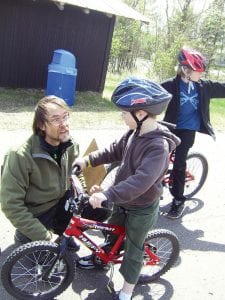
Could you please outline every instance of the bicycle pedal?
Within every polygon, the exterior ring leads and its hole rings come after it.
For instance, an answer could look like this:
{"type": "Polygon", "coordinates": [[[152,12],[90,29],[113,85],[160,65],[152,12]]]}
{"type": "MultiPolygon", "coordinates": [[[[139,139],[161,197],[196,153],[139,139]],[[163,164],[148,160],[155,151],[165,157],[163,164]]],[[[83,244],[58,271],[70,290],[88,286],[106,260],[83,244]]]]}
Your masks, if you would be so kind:
{"type": "Polygon", "coordinates": [[[109,242],[105,242],[99,245],[106,253],[109,253],[112,247],[112,244],[109,242]]]}

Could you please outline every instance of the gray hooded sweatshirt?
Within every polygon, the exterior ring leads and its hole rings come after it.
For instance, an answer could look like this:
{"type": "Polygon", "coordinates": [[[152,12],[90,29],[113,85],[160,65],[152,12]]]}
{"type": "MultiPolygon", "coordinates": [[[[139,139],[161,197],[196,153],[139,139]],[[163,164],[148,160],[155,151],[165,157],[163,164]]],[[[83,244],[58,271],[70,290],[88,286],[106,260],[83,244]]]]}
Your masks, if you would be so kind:
{"type": "Polygon", "coordinates": [[[163,190],[162,181],[165,174],[168,168],[169,162],[169,155],[171,151],[173,151],[180,142],[179,138],[173,134],[164,126],[158,124],[158,128],[155,130],[139,136],[135,136],[132,129],[122,136],[120,140],[112,143],[109,148],[105,148],[104,150],[92,152],[89,156],[90,162],[93,167],[98,166],[96,165],[111,163],[117,161],[122,162],[116,176],[114,185],[104,192],[107,199],[115,204],[128,209],[142,208],[151,206],[160,196],[163,190]]]}

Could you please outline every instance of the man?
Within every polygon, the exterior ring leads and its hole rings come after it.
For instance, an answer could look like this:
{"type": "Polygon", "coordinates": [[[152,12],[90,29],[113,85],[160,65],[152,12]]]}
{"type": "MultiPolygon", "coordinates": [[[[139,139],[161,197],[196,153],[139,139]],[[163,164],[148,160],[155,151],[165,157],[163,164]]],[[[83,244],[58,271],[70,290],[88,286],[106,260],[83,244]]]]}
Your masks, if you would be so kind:
{"type": "MultiPolygon", "coordinates": [[[[10,150],[5,157],[2,170],[1,185],[1,206],[4,213],[16,229],[14,238],[16,242],[24,243],[36,240],[49,240],[57,238],[54,234],[61,235],[66,227],[71,217],[71,213],[65,211],[64,206],[68,196],[68,192],[70,184],[69,179],[71,172],[72,163],[79,154],[79,147],[77,143],[73,142],[70,136],[69,125],[69,109],[66,103],[62,99],[55,96],[47,96],[39,101],[35,109],[33,124],[33,134],[21,145],[10,150]]],[[[69,246],[78,251],[78,247],[72,237],[69,242],[69,246]]]]}

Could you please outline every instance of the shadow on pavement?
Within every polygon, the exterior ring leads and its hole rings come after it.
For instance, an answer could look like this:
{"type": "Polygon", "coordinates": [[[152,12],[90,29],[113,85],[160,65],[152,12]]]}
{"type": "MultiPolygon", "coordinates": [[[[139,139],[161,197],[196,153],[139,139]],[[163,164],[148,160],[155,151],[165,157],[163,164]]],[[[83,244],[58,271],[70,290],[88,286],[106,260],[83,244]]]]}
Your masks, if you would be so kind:
{"type": "MultiPolygon", "coordinates": [[[[205,241],[199,239],[204,237],[204,231],[198,229],[192,230],[188,229],[184,226],[182,222],[182,218],[177,219],[173,220],[170,219],[165,216],[170,206],[169,204],[160,207],[160,212],[158,220],[156,227],[167,228],[174,232],[178,237],[180,242],[181,250],[189,249],[190,250],[210,251],[221,252],[225,252],[225,245],[223,244],[205,241]]],[[[184,212],[184,216],[187,214],[194,213],[198,211],[203,208],[204,202],[200,199],[196,198],[192,198],[186,202],[186,206],[184,212]]],[[[197,222],[196,225],[197,228],[197,222]]]]}
{"type": "MultiPolygon", "coordinates": [[[[72,286],[74,292],[82,296],[81,299],[89,300],[102,300],[100,299],[109,300],[113,298],[107,290],[106,286],[108,282],[108,275],[104,271],[88,270],[78,270],[77,275],[73,281],[72,286]]],[[[173,286],[167,280],[160,278],[157,282],[153,282],[147,285],[137,285],[133,295],[133,299],[137,299],[152,300],[150,299],[167,300],[172,299],[173,291],[173,286]]]]}
{"type": "MultiPolygon", "coordinates": [[[[58,299],[68,300],[69,299],[104,300],[112,299],[106,287],[109,277],[109,271],[99,270],[82,270],[77,268],[75,276],[71,286],[68,288],[72,291],[66,291],[66,297],[62,294],[58,299]]],[[[161,206],[160,212],[156,228],[166,228],[174,232],[178,236],[181,247],[181,251],[186,249],[200,251],[204,251],[225,252],[225,244],[216,243],[209,241],[205,241],[201,239],[204,235],[204,231],[197,229],[191,230],[185,227],[181,219],[172,220],[165,217],[165,212],[168,211],[169,205],[169,204],[161,206]]],[[[146,285],[137,285],[134,292],[134,299],[155,300],[169,300],[173,298],[174,290],[170,282],[161,278],[156,282],[146,285]]],[[[204,207],[204,203],[201,199],[195,198],[188,201],[184,213],[184,215],[196,212],[204,207]]],[[[11,245],[3,251],[0,257],[0,266],[16,247],[15,245],[11,245]]],[[[113,280],[115,283],[115,289],[118,290],[117,286],[121,288],[122,278],[118,271],[118,265],[115,269],[115,273],[113,280]]],[[[13,300],[14,298],[9,296],[0,283],[0,298],[6,300],[13,300]]],[[[181,257],[180,255],[175,267],[181,265],[181,257]]],[[[196,222],[196,227],[198,226],[196,222]]]]}
{"type": "MultiPolygon", "coordinates": [[[[72,283],[72,289],[75,293],[70,296],[74,295],[75,299],[80,295],[80,299],[91,300],[107,300],[112,298],[106,287],[109,279],[109,271],[99,270],[83,270],[77,268],[76,273],[74,279],[72,283]]],[[[150,300],[154,299],[163,300],[168,300],[172,298],[173,292],[173,288],[171,284],[166,280],[161,278],[161,279],[148,285],[137,285],[134,292],[134,299],[141,299],[150,300]]],[[[15,245],[11,245],[2,252],[0,265],[2,266],[2,264],[5,260],[12,252],[16,247],[15,245]]],[[[6,292],[0,283],[0,291],[1,299],[7,300],[11,300],[15,299],[6,292]]],[[[68,296],[62,297],[61,295],[60,299],[68,299],[68,296]]],[[[118,282],[118,278],[116,275],[113,279],[118,282]]],[[[118,267],[115,267],[115,273],[118,272],[118,267]]]]}

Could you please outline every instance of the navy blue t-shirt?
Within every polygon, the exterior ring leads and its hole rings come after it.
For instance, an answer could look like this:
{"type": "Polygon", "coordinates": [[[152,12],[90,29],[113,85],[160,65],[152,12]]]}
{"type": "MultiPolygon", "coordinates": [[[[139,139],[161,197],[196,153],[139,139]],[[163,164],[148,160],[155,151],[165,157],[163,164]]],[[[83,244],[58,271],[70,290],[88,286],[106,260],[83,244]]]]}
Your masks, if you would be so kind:
{"type": "Polygon", "coordinates": [[[180,107],[178,115],[177,124],[176,128],[179,129],[186,129],[198,131],[200,127],[200,102],[198,88],[196,83],[192,82],[191,86],[187,83],[182,80],[180,82],[180,107]]]}

